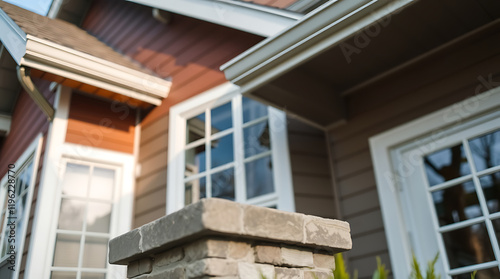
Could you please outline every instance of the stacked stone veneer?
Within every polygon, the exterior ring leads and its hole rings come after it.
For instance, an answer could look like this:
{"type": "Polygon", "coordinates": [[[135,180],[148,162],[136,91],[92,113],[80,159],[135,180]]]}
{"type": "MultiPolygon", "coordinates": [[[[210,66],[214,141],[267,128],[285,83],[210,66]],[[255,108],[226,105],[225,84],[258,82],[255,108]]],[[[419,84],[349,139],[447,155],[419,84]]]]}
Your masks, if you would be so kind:
{"type": "Polygon", "coordinates": [[[181,210],[152,222],[111,240],[109,244],[109,261],[113,264],[128,265],[127,274],[129,278],[145,279],[168,278],[229,278],[261,279],[263,275],[270,279],[279,278],[329,278],[335,265],[333,254],[348,250],[352,247],[349,224],[345,222],[248,205],[244,205],[220,199],[206,199],[186,207],[181,210]]]}

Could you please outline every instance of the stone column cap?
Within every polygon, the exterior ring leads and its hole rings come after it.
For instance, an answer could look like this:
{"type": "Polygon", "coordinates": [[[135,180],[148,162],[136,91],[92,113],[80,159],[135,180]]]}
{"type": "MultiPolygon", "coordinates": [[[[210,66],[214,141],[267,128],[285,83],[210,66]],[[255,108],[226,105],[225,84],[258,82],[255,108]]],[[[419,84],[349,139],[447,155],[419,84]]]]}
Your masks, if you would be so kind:
{"type": "Polygon", "coordinates": [[[294,245],[333,252],[342,252],[352,248],[349,223],[343,221],[328,219],[297,213],[287,212],[269,208],[242,204],[218,198],[212,198],[201,200],[184,208],[110,240],[109,245],[109,263],[114,264],[125,264],[142,257],[146,254],[150,254],[207,236],[218,236],[242,239],[255,239],[262,240],[272,243],[294,245]]]}

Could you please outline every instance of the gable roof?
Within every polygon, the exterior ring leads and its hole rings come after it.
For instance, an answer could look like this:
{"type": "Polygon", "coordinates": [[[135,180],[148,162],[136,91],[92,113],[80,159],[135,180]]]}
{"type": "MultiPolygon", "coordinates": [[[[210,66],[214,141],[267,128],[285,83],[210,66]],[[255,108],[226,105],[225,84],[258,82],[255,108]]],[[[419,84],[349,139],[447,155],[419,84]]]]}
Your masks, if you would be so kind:
{"type": "Polygon", "coordinates": [[[167,96],[170,86],[170,81],[159,78],[150,71],[117,52],[85,31],[70,23],[57,19],[51,19],[26,10],[5,2],[0,2],[0,27],[2,31],[0,39],[18,65],[23,65],[85,84],[104,89],[109,92],[114,92],[145,103],[159,105],[162,99],[167,96]]]}

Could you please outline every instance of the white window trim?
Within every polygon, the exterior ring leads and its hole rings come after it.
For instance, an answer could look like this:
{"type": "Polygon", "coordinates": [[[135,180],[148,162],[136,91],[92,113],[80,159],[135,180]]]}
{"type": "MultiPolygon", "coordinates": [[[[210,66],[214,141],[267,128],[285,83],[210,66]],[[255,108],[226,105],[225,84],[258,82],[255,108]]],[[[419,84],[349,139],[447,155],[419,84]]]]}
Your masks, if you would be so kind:
{"type": "MultiPolygon", "coordinates": [[[[41,278],[46,279],[50,278],[50,269],[52,265],[52,255],[54,250],[55,236],[59,206],[61,195],[60,182],[62,178],[61,170],[66,158],[72,158],[83,161],[98,162],[120,166],[122,171],[120,195],[115,197],[116,204],[113,209],[119,213],[115,224],[111,224],[111,238],[131,230],[132,223],[134,188],[134,166],[135,158],[133,154],[122,153],[84,145],[65,143],[68,117],[71,94],[71,89],[60,85],[56,95],[55,107],[57,107],[55,117],[49,128],[44,165],[41,175],[38,198],[30,245],[25,274],[25,278],[41,278]]],[[[118,278],[126,278],[126,266],[111,265],[107,270],[118,278]]]]}
{"type": "MultiPolygon", "coordinates": [[[[391,260],[393,273],[395,278],[407,278],[411,271],[412,249],[410,231],[405,222],[405,215],[398,184],[393,178],[397,175],[393,165],[393,159],[394,153],[397,148],[423,136],[428,135],[439,140],[442,136],[442,130],[450,127],[463,121],[500,108],[500,88],[495,88],[423,117],[370,138],[370,149],[375,172],[378,193],[391,260]]],[[[431,259],[420,259],[421,262],[426,262],[431,259]]]]}
{"type": "MultiPolygon", "coordinates": [[[[31,159],[33,162],[33,172],[31,178],[30,184],[30,188],[27,194],[27,202],[23,218],[24,222],[24,226],[22,229],[21,236],[15,236],[17,237],[21,237],[23,240],[20,245],[16,243],[16,254],[15,269],[14,278],[18,278],[20,270],[21,265],[21,261],[25,243],[25,239],[31,207],[33,194],[35,186],[36,179],[38,172],[39,161],[41,152],[41,148],[43,140],[42,134],[39,134],[28,147],[18,159],[15,163],[16,169],[22,166],[27,160],[31,159]]],[[[8,179],[8,172],[0,182],[0,187],[6,184],[8,179]]],[[[0,208],[3,208],[3,197],[0,203],[0,208]]],[[[0,224],[1,227],[4,224],[0,224]]]]}
{"type": "MultiPolygon", "coordinates": [[[[205,107],[209,104],[214,107],[230,100],[237,95],[240,94],[239,87],[228,82],[207,91],[177,105],[170,108],[168,166],[167,189],[167,215],[184,207],[183,190],[179,185],[184,185],[183,175],[184,171],[184,136],[186,133],[186,120],[191,117],[195,116],[193,111],[198,111],[201,107],[205,107]]],[[[290,162],[287,137],[286,113],[270,107],[270,112],[276,120],[269,119],[271,131],[271,142],[278,142],[281,144],[274,144],[271,150],[274,169],[273,176],[273,180],[276,191],[273,196],[278,198],[278,209],[292,212],[295,211],[294,195],[292,183],[290,162]]],[[[244,139],[235,139],[241,141],[244,139]]]]}

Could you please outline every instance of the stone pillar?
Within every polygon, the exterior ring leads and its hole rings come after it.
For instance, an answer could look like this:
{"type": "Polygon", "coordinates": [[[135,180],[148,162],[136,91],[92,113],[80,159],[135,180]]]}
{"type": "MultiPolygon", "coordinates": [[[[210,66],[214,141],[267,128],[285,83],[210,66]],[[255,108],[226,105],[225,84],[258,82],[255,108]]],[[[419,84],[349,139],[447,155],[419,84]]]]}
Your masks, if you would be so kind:
{"type": "Polygon", "coordinates": [[[163,217],[111,240],[109,244],[109,260],[111,264],[128,265],[127,276],[134,279],[189,278],[262,279],[262,275],[269,279],[298,279],[329,278],[335,266],[333,254],[351,249],[352,245],[349,224],[342,221],[326,219],[302,214],[285,212],[273,209],[241,204],[221,199],[204,199],[167,216],[163,217]]]}

